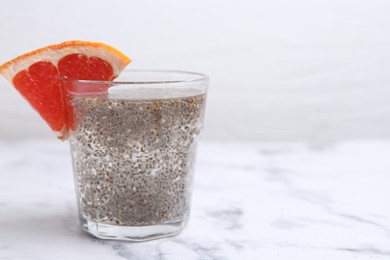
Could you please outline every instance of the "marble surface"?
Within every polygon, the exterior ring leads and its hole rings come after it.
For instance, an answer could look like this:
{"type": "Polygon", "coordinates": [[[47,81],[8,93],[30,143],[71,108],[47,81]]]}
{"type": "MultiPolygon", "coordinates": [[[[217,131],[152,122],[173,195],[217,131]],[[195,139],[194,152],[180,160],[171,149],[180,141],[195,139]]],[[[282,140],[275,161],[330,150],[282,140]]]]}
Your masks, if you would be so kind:
{"type": "Polygon", "coordinates": [[[321,145],[291,144],[221,144],[201,143],[199,150],[191,217],[189,225],[180,236],[141,243],[106,241],[95,239],[80,231],[78,220],[69,149],[67,144],[54,141],[0,141],[0,259],[39,259],[110,259],[114,260],[131,259],[341,259],[390,259],[390,208],[389,204],[390,190],[390,141],[354,142],[321,145]]]}

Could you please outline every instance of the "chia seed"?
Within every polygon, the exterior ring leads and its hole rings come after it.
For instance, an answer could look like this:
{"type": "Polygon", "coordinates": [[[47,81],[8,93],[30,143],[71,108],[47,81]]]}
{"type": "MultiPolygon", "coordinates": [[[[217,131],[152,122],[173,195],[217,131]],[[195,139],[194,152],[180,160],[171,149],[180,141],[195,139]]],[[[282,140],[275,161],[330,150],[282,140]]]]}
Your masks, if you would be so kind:
{"type": "Polygon", "coordinates": [[[71,134],[69,140],[71,145],[76,187],[79,209],[83,217],[92,221],[115,225],[132,226],[153,225],[153,224],[179,221],[188,214],[192,187],[193,168],[197,141],[201,131],[204,111],[205,95],[199,94],[185,95],[176,91],[167,94],[172,98],[156,98],[159,93],[138,98],[121,98],[107,95],[94,97],[82,96],[75,96],[71,97],[76,128],[71,134]]]}

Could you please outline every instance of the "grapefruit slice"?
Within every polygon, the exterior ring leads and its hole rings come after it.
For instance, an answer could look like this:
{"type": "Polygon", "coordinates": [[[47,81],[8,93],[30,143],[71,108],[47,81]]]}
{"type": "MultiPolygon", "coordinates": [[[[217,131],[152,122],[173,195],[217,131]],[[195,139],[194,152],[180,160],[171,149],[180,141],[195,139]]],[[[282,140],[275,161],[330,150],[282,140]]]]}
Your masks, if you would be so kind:
{"type": "Polygon", "coordinates": [[[67,133],[70,126],[67,125],[67,113],[64,87],[61,82],[61,77],[65,77],[69,79],[90,80],[112,80],[118,76],[121,72],[132,60],[116,49],[108,45],[101,43],[82,41],[69,41],[60,44],[48,46],[28,53],[20,56],[0,66],[0,72],[20,93],[56,133],[59,139],[63,140],[67,138],[67,133]]]}

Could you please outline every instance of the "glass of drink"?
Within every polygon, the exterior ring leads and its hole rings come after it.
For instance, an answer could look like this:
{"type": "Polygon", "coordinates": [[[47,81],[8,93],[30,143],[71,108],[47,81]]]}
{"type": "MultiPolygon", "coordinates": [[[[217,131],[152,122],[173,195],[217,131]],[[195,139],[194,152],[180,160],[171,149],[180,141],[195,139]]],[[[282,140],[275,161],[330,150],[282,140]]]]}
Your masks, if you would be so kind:
{"type": "Polygon", "coordinates": [[[208,77],[197,73],[173,71],[124,71],[116,81],[63,80],[68,104],[68,119],[71,126],[69,137],[72,156],[75,183],[80,221],[83,230],[99,238],[140,241],[179,234],[185,226],[189,218],[193,178],[193,172],[197,143],[202,130],[208,82],[208,77]]]}

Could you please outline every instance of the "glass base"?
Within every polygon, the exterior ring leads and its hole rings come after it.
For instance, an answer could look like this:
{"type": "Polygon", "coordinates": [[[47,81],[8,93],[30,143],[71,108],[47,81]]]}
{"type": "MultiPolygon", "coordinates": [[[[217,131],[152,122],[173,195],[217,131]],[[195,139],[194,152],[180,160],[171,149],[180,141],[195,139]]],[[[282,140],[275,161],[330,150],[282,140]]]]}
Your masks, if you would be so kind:
{"type": "Polygon", "coordinates": [[[100,223],[92,221],[86,219],[82,219],[81,222],[82,230],[92,235],[93,236],[101,239],[116,240],[139,242],[177,235],[181,232],[185,225],[182,220],[176,222],[162,223],[154,225],[144,226],[123,226],[100,223]]]}

